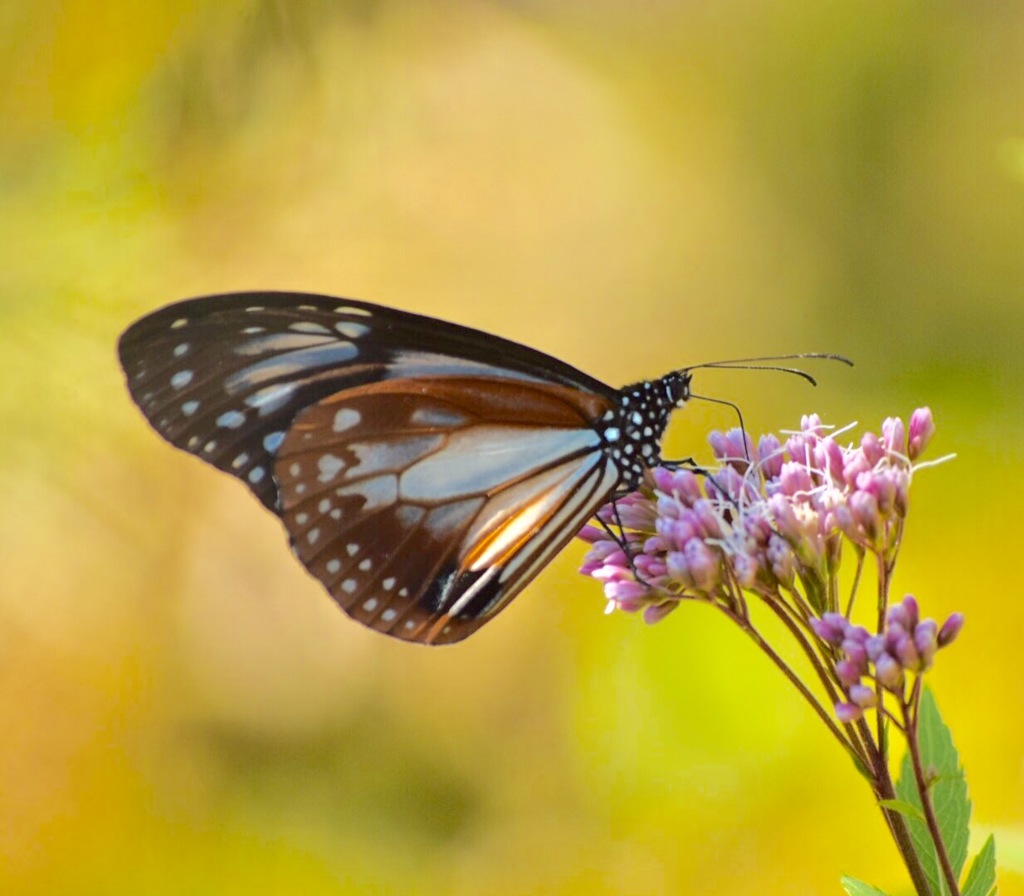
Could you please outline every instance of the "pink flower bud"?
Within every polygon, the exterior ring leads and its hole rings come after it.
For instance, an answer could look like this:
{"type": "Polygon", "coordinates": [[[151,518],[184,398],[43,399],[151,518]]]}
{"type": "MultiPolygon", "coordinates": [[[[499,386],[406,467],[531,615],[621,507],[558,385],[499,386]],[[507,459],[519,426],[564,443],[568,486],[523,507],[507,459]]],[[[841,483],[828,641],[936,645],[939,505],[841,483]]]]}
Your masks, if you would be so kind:
{"type": "Polygon", "coordinates": [[[892,692],[897,693],[901,692],[904,681],[904,670],[898,661],[887,653],[883,653],[878,658],[875,664],[876,677],[883,687],[892,692]]]}
{"type": "Polygon", "coordinates": [[[860,719],[863,715],[863,710],[859,707],[851,703],[837,703],[835,706],[835,713],[838,720],[843,724],[854,722],[860,719]]]}
{"type": "Polygon", "coordinates": [[[845,659],[840,661],[836,665],[836,673],[839,680],[844,687],[848,688],[859,682],[862,674],[861,669],[859,664],[850,660],[845,659]]]}
{"type": "Polygon", "coordinates": [[[901,455],[905,452],[906,440],[906,430],[903,421],[898,417],[889,417],[882,423],[882,445],[887,452],[901,455]]]}
{"type": "Polygon", "coordinates": [[[665,539],[660,535],[654,535],[644,541],[642,548],[644,554],[656,554],[664,552],[668,547],[665,539]]]}
{"type": "Polygon", "coordinates": [[[858,450],[846,455],[843,472],[843,480],[848,486],[853,487],[856,483],[858,478],[862,473],[870,471],[873,467],[862,450],[858,450]]]}
{"type": "Polygon", "coordinates": [[[749,588],[756,582],[760,566],[756,558],[748,554],[741,553],[733,557],[731,561],[731,566],[738,583],[742,587],[749,588]]]}
{"type": "Polygon", "coordinates": [[[667,519],[660,519],[657,524],[658,534],[665,540],[667,549],[677,548],[681,550],[685,543],[698,535],[698,528],[695,519],[690,511],[686,511],[683,518],[673,520],[667,519]]]}
{"type": "Polygon", "coordinates": [[[710,495],[714,489],[714,493],[738,502],[744,493],[744,480],[740,473],[732,466],[727,466],[708,478],[706,485],[710,495]]]}
{"type": "Polygon", "coordinates": [[[680,601],[667,601],[663,603],[655,605],[649,605],[643,609],[643,619],[646,624],[653,624],[660,621],[678,607],[680,601]]]}
{"type": "Polygon", "coordinates": [[[901,602],[903,608],[906,615],[906,620],[905,625],[908,631],[915,629],[919,621],[919,606],[914,595],[906,594],[901,602]]]}
{"type": "Polygon", "coordinates": [[[843,451],[839,444],[831,436],[821,440],[815,448],[814,455],[815,464],[834,481],[842,481],[845,461],[843,451]]]}
{"type": "Polygon", "coordinates": [[[937,642],[939,647],[944,647],[950,644],[957,637],[963,626],[965,619],[963,613],[956,612],[949,616],[942,626],[937,637],[937,642]]]}
{"type": "Polygon", "coordinates": [[[848,623],[845,617],[838,613],[827,612],[820,618],[811,618],[810,623],[812,629],[821,640],[834,646],[839,646],[843,641],[848,623]]]}
{"type": "Polygon", "coordinates": [[[914,630],[914,643],[920,657],[922,665],[922,671],[930,667],[938,647],[938,625],[933,619],[927,619],[918,623],[914,630]]]}
{"type": "Polygon", "coordinates": [[[717,583],[719,578],[719,558],[714,551],[703,542],[697,539],[692,539],[683,547],[690,575],[696,588],[706,593],[711,591],[717,583]]]}
{"type": "Polygon", "coordinates": [[[872,468],[884,457],[884,450],[881,443],[876,434],[869,432],[864,434],[861,440],[861,448],[867,461],[872,468]]]}
{"type": "Polygon", "coordinates": [[[825,428],[819,416],[817,413],[808,415],[802,415],[801,420],[801,430],[806,433],[817,435],[821,433],[825,428]]]}
{"type": "Polygon", "coordinates": [[[594,544],[600,542],[604,542],[608,540],[608,533],[599,527],[590,525],[586,525],[578,532],[577,537],[589,543],[594,544]]]}
{"type": "Polygon", "coordinates": [[[635,581],[619,581],[615,582],[608,582],[605,586],[605,593],[608,598],[619,603],[637,598],[642,598],[646,596],[648,592],[647,586],[635,581]]]}
{"type": "Polygon", "coordinates": [[[830,516],[836,527],[848,538],[855,541],[860,537],[860,533],[858,525],[849,508],[846,504],[841,504],[833,510],[830,516]]]}
{"type": "Polygon", "coordinates": [[[844,646],[846,640],[854,643],[866,646],[868,641],[871,636],[867,629],[862,626],[848,623],[844,637],[844,646]]]}
{"type": "Polygon", "coordinates": [[[714,504],[709,499],[701,499],[695,503],[692,509],[693,517],[696,528],[703,538],[722,538],[721,522],[714,504]]]}
{"type": "Polygon", "coordinates": [[[658,467],[652,472],[657,490],[665,495],[676,498],[686,505],[691,504],[701,497],[700,479],[689,469],[672,470],[662,467],[658,467]]]}
{"type": "Polygon", "coordinates": [[[866,640],[865,645],[870,662],[876,662],[881,655],[885,652],[885,640],[884,636],[876,634],[871,636],[866,640]]]}
{"type": "Polygon", "coordinates": [[[910,634],[905,633],[896,641],[895,648],[895,655],[904,669],[913,672],[918,672],[922,671],[922,662],[913,639],[910,634]]]}
{"type": "Polygon", "coordinates": [[[669,578],[686,586],[692,585],[692,579],[690,575],[686,555],[682,550],[668,553],[666,557],[666,567],[669,578]]]}
{"type": "Polygon", "coordinates": [[[791,497],[800,494],[807,494],[813,487],[813,482],[805,464],[791,461],[783,464],[780,476],[780,482],[783,493],[791,497]]]}
{"type": "Polygon", "coordinates": [[[916,410],[912,414],[910,420],[908,448],[908,456],[913,461],[922,454],[935,432],[935,426],[931,411],[927,406],[916,410]]]}
{"type": "Polygon", "coordinates": [[[853,518],[872,542],[877,538],[881,524],[881,517],[876,499],[869,492],[858,491],[849,497],[848,505],[853,518]]]}
{"type": "Polygon", "coordinates": [[[765,479],[772,479],[779,476],[783,463],[783,455],[781,449],[781,444],[775,434],[770,434],[761,437],[758,444],[757,457],[765,479]]]}
{"type": "Polygon", "coordinates": [[[878,702],[878,696],[875,690],[863,684],[855,684],[850,687],[848,692],[851,702],[862,709],[867,709],[876,706],[878,702]]]}
{"type": "Polygon", "coordinates": [[[847,638],[842,641],[841,647],[846,659],[857,665],[860,670],[862,675],[867,673],[868,665],[868,657],[866,648],[863,643],[847,638]]]}
{"type": "Polygon", "coordinates": [[[796,564],[794,555],[791,546],[781,537],[773,533],[769,538],[766,550],[766,558],[776,579],[785,587],[790,587],[795,579],[796,571],[796,564]]]}
{"type": "Polygon", "coordinates": [[[709,436],[708,440],[717,459],[724,461],[743,472],[748,468],[750,461],[754,454],[752,445],[747,434],[738,428],[734,428],[727,433],[713,431],[709,436]]]}

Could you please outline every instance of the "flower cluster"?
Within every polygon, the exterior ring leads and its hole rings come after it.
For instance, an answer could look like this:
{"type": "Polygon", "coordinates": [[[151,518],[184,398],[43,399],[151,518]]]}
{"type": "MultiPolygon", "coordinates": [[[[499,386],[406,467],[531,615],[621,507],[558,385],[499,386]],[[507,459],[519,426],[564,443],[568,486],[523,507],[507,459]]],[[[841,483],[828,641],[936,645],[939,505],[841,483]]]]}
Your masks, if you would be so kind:
{"type": "Polygon", "coordinates": [[[915,410],[907,427],[898,417],[883,422],[880,435],[866,433],[857,445],[843,445],[815,415],[803,417],[800,431],[788,434],[784,442],[774,435],[762,436],[755,446],[742,430],[712,433],[709,441],[719,465],[709,470],[655,468],[645,489],[605,506],[597,516],[608,530],[588,525],[579,536],[592,545],[580,571],[601,581],[611,610],[642,611],[649,622],[659,620],[685,598],[734,603],[740,590],[767,596],[799,586],[816,614],[837,609],[833,587],[844,541],[881,557],[894,556],[901,538],[915,464],[936,429],[929,409],[915,410]]]}
{"type": "Polygon", "coordinates": [[[866,677],[900,698],[904,697],[907,672],[919,675],[930,668],[937,650],[949,644],[957,637],[965,619],[961,613],[952,613],[941,627],[932,619],[920,619],[918,604],[913,595],[906,595],[902,601],[888,608],[883,632],[873,635],[862,626],[852,624],[846,617],[838,613],[827,613],[810,621],[812,629],[821,640],[836,650],[835,673],[844,690],[847,701],[836,704],[835,711],[840,721],[850,722],[860,718],[864,710],[878,705],[879,690],[864,681],[866,677]]]}

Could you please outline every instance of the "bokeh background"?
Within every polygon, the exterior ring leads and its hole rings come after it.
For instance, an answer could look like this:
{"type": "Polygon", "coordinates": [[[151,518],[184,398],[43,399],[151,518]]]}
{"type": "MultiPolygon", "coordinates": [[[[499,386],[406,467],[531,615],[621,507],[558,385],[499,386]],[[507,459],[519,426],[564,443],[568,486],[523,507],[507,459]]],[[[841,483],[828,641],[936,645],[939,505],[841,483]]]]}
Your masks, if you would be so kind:
{"type": "MultiPolygon", "coordinates": [[[[160,442],[129,402],[115,359],[115,337],[134,317],[177,298],[224,290],[282,287],[360,297],[476,325],[551,352],[614,384],[703,360],[795,350],[841,350],[858,366],[817,368],[819,389],[779,375],[702,372],[698,389],[740,402],[753,432],[796,426],[801,412],[868,426],[928,403],[940,426],[933,453],[957,452],[958,460],[919,475],[899,580],[936,618],[961,608],[969,623],[932,678],[968,772],[978,832],[1000,834],[1003,896],[1024,891],[1024,796],[1024,600],[1003,566],[1020,550],[1024,419],[1024,4],[707,0],[688,2],[204,0],[7,0],[0,11],[0,894],[618,894],[839,892],[840,871],[906,893],[902,870],[862,780],[777,673],[714,613],[688,606],[653,628],[630,616],[604,617],[600,588],[575,573],[584,548],[570,547],[499,620],[456,649],[418,650],[351,625],[289,555],[280,526],[235,482],[160,442]]],[[[706,456],[704,433],[734,422],[725,409],[700,404],[675,418],[667,453],[706,456]]]]}

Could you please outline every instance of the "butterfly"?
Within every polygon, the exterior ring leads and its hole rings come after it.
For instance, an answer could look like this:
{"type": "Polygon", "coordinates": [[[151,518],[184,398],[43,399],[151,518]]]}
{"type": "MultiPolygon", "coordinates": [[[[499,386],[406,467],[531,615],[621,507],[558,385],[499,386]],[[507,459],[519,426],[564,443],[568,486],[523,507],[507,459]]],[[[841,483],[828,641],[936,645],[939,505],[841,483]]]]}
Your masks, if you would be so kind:
{"type": "Polygon", "coordinates": [[[199,297],[167,306],[136,321],[121,336],[118,348],[130,395],[162,438],[242,481],[285,524],[295,556],[352,618],[374,630],[411,642],[443,644],[460,641],[497,615],[611,498],[635,490],[660,458],[660,441],[671,413],[690,398],[691,367],[617,390],[555,358],[500,337],[431,318],[360,301],[311,294],[256,292],[199,297]]]}

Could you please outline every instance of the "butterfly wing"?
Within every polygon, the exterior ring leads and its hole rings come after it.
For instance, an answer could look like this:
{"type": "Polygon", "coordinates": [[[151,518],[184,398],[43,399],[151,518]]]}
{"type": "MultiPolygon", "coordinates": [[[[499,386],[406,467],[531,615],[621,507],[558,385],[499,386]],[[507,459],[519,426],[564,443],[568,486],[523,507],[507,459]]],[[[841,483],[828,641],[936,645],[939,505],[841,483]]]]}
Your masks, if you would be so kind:
{"type": "Polygon", "coordinates": [[[349,614],[363,624],[399,638],[430,643],[459,641],[491,618],[560,550],[611,494],[619,477],[589,423],[596,399],[565,387],[481,377],[393,379],[336,393],[299,414],[282,445],[274,468],[281,495],[281,516],[291,536],[294,553],[349,614]]]}
{"type": "Polygon", "coordinates": [[[363,302],[318,295],[267,292],[219,295],[188,300],[163,308],[135,322],[121,337],[118,351],[132,397],[157,431],[170,442],[243,481],[270,510],[278,509],[278,488],[273,476],[274,459],[292,421],[301,410],[338,391],[387,379],[483,375],[515,381],[560,385],[614,401],[615,391],[558,359],[481,331],[363,302]]]}
{"type": "Polygon", "coordinates": [[[492,617],[562,548],[616,487],[618,472],[603,450],[594,424],[614,406],[618,392],[555,358],[480,331],[358,301],[291,293],[251,293],[194,299],[162,309],[133,324],[120,339],[119,352],[133,398],[162,437],[241,480],[286,523],[295,553],[351,616],[371,627],[408,640],[442,644],[462,639],[492,617]]]}

